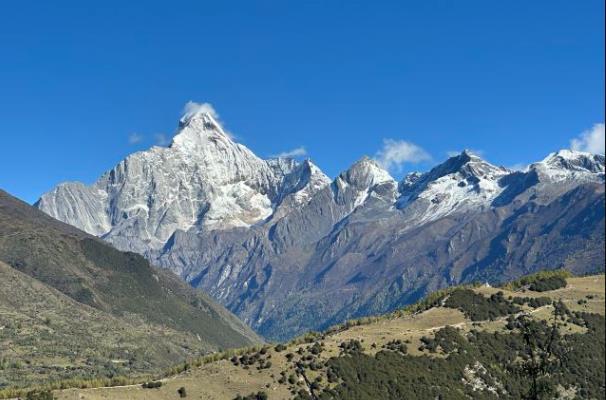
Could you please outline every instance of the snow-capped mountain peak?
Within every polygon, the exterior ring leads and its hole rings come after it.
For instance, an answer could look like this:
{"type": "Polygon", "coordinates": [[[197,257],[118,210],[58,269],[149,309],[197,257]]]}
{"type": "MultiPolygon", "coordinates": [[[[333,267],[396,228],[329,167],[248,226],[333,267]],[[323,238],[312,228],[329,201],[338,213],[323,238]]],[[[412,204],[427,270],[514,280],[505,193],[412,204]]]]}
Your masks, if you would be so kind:
{"type": "Polygon", "coordinates": [[[330,184],[331,180],[314,164],[308,158],[301,163],[293,159],[289,158],[279,158],[267,160],[273,169],[284,175],[275,202],[277,206],[272,217],[274,220],[282,217],[295,208],[308,202],[314,194],[330,184]]]}
{"type": "MultiPolygon", "coordinates": [[[[432,186],[439,186],[446,182],[454,183],[459,187],[478,186],[475,188],[477,192],[482,186],[487,186],[486,182],[495,182],[501,177],[511,172],[503,167],[498,167],[482,159],[482,158],[468,150],[465,150],[458,155],[451,157],[428,172],[423,174],[417,172],[407,175],[400,184],[401,193],[410,195],[421,192],[432,186]]],[[[495,187],[491,183],[489,186],[495,187]]]]}
{"type": "Polygon", "coordinates": [[[404,177],[400,183],[399,187],[400,187],[399,191],[402,192],[406,191],[413,187],[423,176],[424,175],[423,173],[418,171],[414,171],[414,172],[409,173],[404,177]]]}
{"type": "MultiPolygon", "coordinates": [[[[291,159],[279,159],[278,163],[283,164],[288,160],[293,163],[291,168],[283,170],[284,176],[282,187],[280,191],[283,197],[293,193],[298,193],[299,196],[307,196],[327,185],[330,184],[330,179],[314,164],[308,159],[304,160],[301,164],[291,159]]],[[[275,166],[276,161],[273,161],[275,166]]]]}
{"type": "Polygon", "coordinates": [[[378,184],[389,182],[395,182],[394,178],[384,169],[380,166],[378,162],[366,156],[365,156],[356,162],[347,170],[340,175],[340,178],[349,184],[361,189],[366,189],[378,184]]]}
{"type": "MultiPolygon", "coordinates": [[[[541,182],[554,182],[573,184],[578,181],[604,181],[605,171],[605,155],[582,152],[565,149],[550,154],[543,160],[530,165],[527,170],[527,174],[532,174],[541,182]]],[[[566,187],[567,185],[561,186],[566,187]]]]}
{"type": "Polygon", "coordinates": [[[210,105],[190,103],[186,108],[170,147],[156,147],[129,155],[90,186],[74,182],[62,184],[42,196],[36,206],[51,216],[108,240],[121,249],[144,253],[162,248],[177,231],[198,233],[257,227],[269,221],[277,221],[292,212],[307,206],[342,218],[358,209],[361,216],[368,205],[369,211],[380,205],[385,210],[401,210],[413,225],[461,211],[479,212],[494,205],[493,201],[506,190],[504,198],[514,198],[518,192],[513,187],[527,188],[539,182],[604,181],[604,156],[570,151],[560,151],[533,165],[524,173],[516,173],[491,164],[469,150],[465,150],[425,173],[410,173],[399,185],[377,161],[364,156],[332,181],[310,160],[298,161],[286,158],[264,160],[236,141],[223,129],[218,115],[210,105]],[[328,196],[332,196],[334,209],[324,210],[328,196]]]}
{"type": "Polygon", "coordinates": [[[479,179],[485,177],[498,176],[509,172],[504,168],[496,166],[486,161],[476,154],[468,150],[464,150],[462,153],[449,159],[444,163],[432,170],[434,178],[438,178],[449,174],[458,173],[467,179],[479,179]]]}
{"type": "Polygon", "coordinates": [[[181,118],[178,131],[172,141],[171,147],[179,149],[190,149],[211,144],[212,145],[233,146],[237,145],[223,128],[219,122],[217,117],[208,111],[200,111],[187,115],[181,118]]]}
{"type": "Polygon", "coordinates": [[[182,115],[179,121],[179,125],[183,126],[196,119],[200,119],[216,123],[218,119],[218,115],[213,106],[208,103],[201,103],[201,104],[190,101],[186,104],[182,115]]]}
{"type": "Polygon", "coordinates": [[[557,170],[563,170],[590,173],[604,173],[604,167],[605,159],[604,155],[590,153],[565,149],[550,154],[543,160],[538,163],[532,164],[536,167],[544,167],[544,169],[557,170]]]}
{"type": "Polygon", "coordinates": [[[400,195],[397,206],[402,210],[415,203],[414,217],[422,221],[433,220],[452,213],[458,210],[471,209],[481,210],[490,206],[491,203],[503,190],[498,180],[512,172],[502,167],[498,167],[484,160],[469,150],[465,150],[459,154],[448,159],[425,174],[413,173],[406,176],[399,186],[400,195]]]}
{"type": "Polygon", "coordinates": [[[247,227],[269,218],[288,195],[292,198],[288,201],[293,207],[306,200],[330,181],[317,167],[309,162],[299,163],[293,160],[266,161],[258,157],[246,147],[234,141],[221,125],[211,106],[195,104],[188,108],[179,123],[179,128],[169,148],[157,147],[132,154],[106,173],[92,186],[69,183],[43,195],[37,204],[39,208],[58,219],[105,238],[120,248],[143,252],[163,246],[175,231],[227,229],[237,227],[247,227]]]}
{"type": "MultiPolygon", "coordinates": [[[[63,183],[42,196],[36,206],[51,216],[101,237],[123,250],[135,251],[168,268],[221,301],[264,333],[272,334],[285,315],[305,316],[304,326],[286,316],[291,332],[302,326],[317,329],[330,318],[341,318],[343,308],[366,313],[368,305],[387,298],[392,306],[418,289],[401,287],[400,283],[431,285],[444,279],[467,279],[466,271],[503,268],[502,260],[507,260],[515,272],[542,264],[548,251],[559,255],[546,260],[556,265],[565,244],[572,243],[569,227],[588,238],[585,227],[591,225],[591,235],[603,228],[603,203],[604,156],[570,151],[559,151],[519,172],[493,165],[467,149],[424,173],[410,173],[398,184],[380,164],[365,156],[332,181],[310,160],[299,161],[288,158],[264,160],[236,141],[224,130],[215,111],[203,105],[192,105],[182,117],[172,145],[131,154],[90,186],[79,183],[63,183]],[[540,246],[535,249],[532,239],[540,231],[540,246]],[[358,298],[370,288],[372,297],[358,298]],[[318,319],[318,303],[326,315],[318,319]],[[549,244],[562,232],[562,240],[549,244]]],[[[576,247],[569,254],[583,263],[594,258],[577,257],[587,249],[576,247]]],[[[598,241],[582,239],[597,249],[603,247],[603,235],[596,235],[598,241]]]]}

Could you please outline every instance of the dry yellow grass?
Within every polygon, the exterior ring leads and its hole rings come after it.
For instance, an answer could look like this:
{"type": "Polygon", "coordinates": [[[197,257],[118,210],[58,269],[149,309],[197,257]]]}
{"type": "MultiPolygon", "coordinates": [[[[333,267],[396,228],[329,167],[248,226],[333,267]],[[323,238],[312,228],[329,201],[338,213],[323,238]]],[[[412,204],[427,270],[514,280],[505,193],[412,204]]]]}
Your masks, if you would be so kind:
{"type": "MultiPolygon", "coordinates": [[[[179,399],[177,391],[180,387],[186,387],[188,399],[222,400],[231,400],[239,394],[245,395],[262,390],[268,393],[270,400],[291,398],[288,390],[288,386],[277,382],[281,371],[293,372],[292,363],[286,362],[286,354],[295,352],[299,347],[307,348],[308,344],[289,345],[288,349],[278,353],[272,347],[267,354],[271,355],[272,367],[259,371],[253,365],[248,371],[225,360],[211,363],[163,381],[163,386],[158,389],[144,389],[139,385],[135,386],[78,390],[74,389],[54,393],[61,400],[99,400],[103,399],[154,400],[179,399]]],[[[326,337],[322,340],[326,350],[319,355],[320,360],[324,360],[339,354],[339,343],[353,339],[362,341],[366,352],[373,353],[380,350],[382,345],[394,339],[409,341],[408,348],[411,355],[419,354],[418,348],[421,336],[429,336],[435,331],[447,325],[459,327],[464,330],[469,330],[476,325],[457,310],[442,308],[434,308],[416,315],[411,315],[395,318],[386,318],[367,325],[355,326],[343,331],[326,337]],[[370,347],[374,343],[377,348],[370,347]]],[[[605,284],[604,275],[579,278],[569,278],[567,287],[549,292],[538,293],[529,291],[519,292],[504,291],[505,296],[539,297],[548,296],[555,300],[561,299],[572,310],[585,311],[605,315],[605,284]],[[577,304],[580,299],[587,300],[587,304],[577,304]]],[[[489,331],[502,329],[505,323],[505,318],[490,322],[481,322],[481,328],[489,331]]],[[[531,315],[536,318],[549,318],[552,307],[546,306],[532,311],[531,315]]],[[[488,295],[501,290],[497,288],[481,287],[475,291],[488,295]]],[[[583,329],[574,325],[569,325],[563,329],[567,333],[577,332],[583,329]]],[[[310,377],[312,380],[317,373],[311,372],[310,377]]]]}
{"type": "Polygon", "coordinates": [[[593,313],[605,314],[604,306],[605,304],[605,290],[604,275],[592,275],[594,276],[567,278],[567,287],[547,292],[519,291],[509,291],[498,288],[484,287],[480,287],[474,290],[480,293],[488,295],[501,291],[504,292],[505,297],[511,296],[516,297],[542,297],[546,296],[557,300],[561,299],[571,311],[581,311],[593,313]],[[585,299],[588,303],[581,305],[577,304],[579,299],[585,299]],[[587,299],[588,295],[593,297],[593,299],[587,299]]]}

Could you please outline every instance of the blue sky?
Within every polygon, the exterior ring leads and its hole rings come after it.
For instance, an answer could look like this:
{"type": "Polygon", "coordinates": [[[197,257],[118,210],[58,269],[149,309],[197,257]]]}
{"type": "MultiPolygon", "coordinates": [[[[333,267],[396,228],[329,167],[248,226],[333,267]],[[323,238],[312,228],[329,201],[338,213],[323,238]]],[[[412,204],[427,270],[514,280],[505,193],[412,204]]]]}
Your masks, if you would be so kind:
{"type": "Polygon", "coordinates": [[[491,162],[509,166],[541,159],[549,152],[570,146],[570,141],[604,119],[604,4],[603,0],[565,1],[397,1],[367,2],[337,1],[115,2],[3,2],[0,17],[0,187],[30,202],[62,180],[78,180],[89,183],[132,151],[144,149],[173,134],[186,101],[211,102],[228,129],[262,158],[301,147],[328,174],[333,177],[363,155],[375,156],[387,142],[393,174],[399,177],[407,170],[425,169],[447,157],[447,153],[465,148],[478,150],[491,162]]]}

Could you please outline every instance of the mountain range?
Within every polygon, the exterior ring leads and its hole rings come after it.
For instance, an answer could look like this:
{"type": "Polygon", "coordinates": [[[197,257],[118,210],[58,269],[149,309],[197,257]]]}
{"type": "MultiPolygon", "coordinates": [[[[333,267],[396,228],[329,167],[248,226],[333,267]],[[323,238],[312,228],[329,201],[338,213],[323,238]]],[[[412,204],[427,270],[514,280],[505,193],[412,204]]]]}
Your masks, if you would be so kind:
{"type": "Polygon", "coordinates": [[[542,269],[566,268],[580,274],[604,269],[604,156],[567,150],[556,152],[518,172],[493,165],[467,150],[424,173],[410,173],[399,183],[373,159],[364,157],[332,180],[308,159],[302,162],[283,158],[264,160],[233,140],[209,109],[183,116],[171,145],[131,154],[90,186],[75,182],[63,183],[42,196],[34,206],[55,218],[105,240],[121,250],[139,253],[155,264],[168,269],[230,309],[257,332],[269,339],[287,339],[308,330],[320,330],[350,318],[391,311],[441,287],[473,281],[500,282],[542,269]]]}

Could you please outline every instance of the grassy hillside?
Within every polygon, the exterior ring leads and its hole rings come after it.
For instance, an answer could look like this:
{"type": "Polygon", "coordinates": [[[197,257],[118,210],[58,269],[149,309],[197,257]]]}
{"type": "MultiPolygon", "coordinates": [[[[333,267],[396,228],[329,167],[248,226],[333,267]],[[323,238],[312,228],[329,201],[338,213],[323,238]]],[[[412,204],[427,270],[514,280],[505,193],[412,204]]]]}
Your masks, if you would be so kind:
{"type": "Polygon", "coordinates": [[[89,400],[112,399],[176,399],[185,394],[187,398],[225,400],[240,399],[425,399],[429,398],[452,399],[516,399],[531,395],[532,376],[536,374],[538,398],[604,398],[604,275],[566,278],[562,288],[551,275],[514,283],[507,288],[463,287],[441,292],[407,309],[387,316],[350,322],[322,334],[309,334],[285,345],[276,345],[226,353],[190,362],[175,375],[156,377],[153,385],[130,385],[115,388],[73,389],[55,392],[56,398],[89,400]],[[547,350],[551,353],[541,365],[541,357],[547,350]],[[550,281],[549,287],[540,285],[550,281]]]}
{"type": "Polygon", "coordinates": [[[260,339],[233,315],[201,293],[191,288],[174,275],[152,267],[144,258],[136,254],[119,252],[102,241],[57,221],[0,190],[0,387],[41,383],[67,378],[111,378],[115,376],[157,372],[181,360],[223,349],[260,343],[260,339]]]}
{"type": "Polygon", "coordinates": [[[142,318],[118,318],[100,310],[81,304],[60,292],[1,262],[0,263],[0,385],[22,385],[77,378],[116,376],[132,373],[149,373],[151,366],[178,362],[191,355],[189,349],[200,348],[200,343],[194,335],[163,326],[146,323],[142,318]]]}

